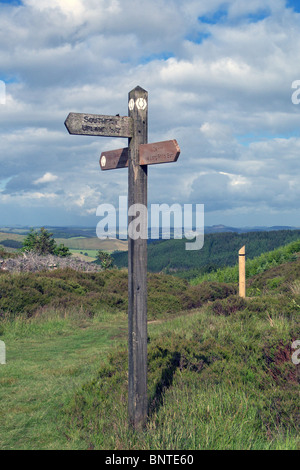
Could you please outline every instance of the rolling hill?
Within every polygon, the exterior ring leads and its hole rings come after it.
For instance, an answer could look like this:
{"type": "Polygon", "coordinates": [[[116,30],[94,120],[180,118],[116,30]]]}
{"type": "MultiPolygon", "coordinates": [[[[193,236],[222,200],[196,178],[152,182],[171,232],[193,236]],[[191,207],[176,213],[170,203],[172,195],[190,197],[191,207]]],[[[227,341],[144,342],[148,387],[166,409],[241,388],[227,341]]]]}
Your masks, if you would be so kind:
{"type": "MultiPolygon", "coordinates": [[[[163,272],[177,275],[190,279],[198,275],[217,270],[218,268],[236,265],[238,258],[238,250],[244,245],[246,245],[246,253],[247,259],[252,259],[262,253],[276,249],[276,248],[300,239],[300,230],[280,230],[278,231],[273,231],[238,233],[217,233],[205,235],[204,244],[203,248],[198,251],[185,251],[185,244],[186,240],[172,240],[156,241],[148,244],[148,270],[151,272],[163,272]]],[[[114,253],[113,256],[115,263],[118,267],[126,267],[128,262],[128,255],[126,251],[122,253],[114,253]]]]}

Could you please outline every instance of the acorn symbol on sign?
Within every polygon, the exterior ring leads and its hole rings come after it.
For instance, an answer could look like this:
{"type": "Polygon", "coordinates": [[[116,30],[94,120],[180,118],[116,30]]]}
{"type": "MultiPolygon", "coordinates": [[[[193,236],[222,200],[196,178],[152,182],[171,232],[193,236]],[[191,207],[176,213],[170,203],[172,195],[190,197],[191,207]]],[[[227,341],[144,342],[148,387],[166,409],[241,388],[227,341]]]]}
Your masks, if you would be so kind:
{"type": "Polygon", "coordinates": [[[147,101],[143,98],[138,98],[136,102],[136,105],[139,110],[145,110],[147,106],[147,101]]]}

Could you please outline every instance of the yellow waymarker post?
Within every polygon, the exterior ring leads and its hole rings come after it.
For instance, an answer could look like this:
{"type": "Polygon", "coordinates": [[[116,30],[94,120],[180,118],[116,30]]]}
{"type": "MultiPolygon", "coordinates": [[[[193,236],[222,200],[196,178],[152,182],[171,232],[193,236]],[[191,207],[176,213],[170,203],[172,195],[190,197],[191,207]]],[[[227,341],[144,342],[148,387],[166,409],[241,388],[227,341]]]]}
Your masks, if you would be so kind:
{"type": "Polygon", "coordinates": [[[239,296],[243,298],[247,297],[246,296],[246,289],[245,270],[245,246],[243,246],[239,251],[239,296]]]}

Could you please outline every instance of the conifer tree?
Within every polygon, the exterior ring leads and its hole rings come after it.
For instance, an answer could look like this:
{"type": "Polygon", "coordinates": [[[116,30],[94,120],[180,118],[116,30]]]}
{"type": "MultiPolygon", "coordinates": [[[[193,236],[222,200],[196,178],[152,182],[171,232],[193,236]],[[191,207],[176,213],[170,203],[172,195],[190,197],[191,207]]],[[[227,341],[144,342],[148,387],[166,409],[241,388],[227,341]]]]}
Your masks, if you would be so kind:
{"type": "Polygon", "coordinates": [[[22,252],[34,252],[40,255],[46,255],[50,254],[62,257],[70,256],[70,251],[67,247],[62,244],[58,246],[53,238],[53,234],[51,233],[43,227],[42,227],[39,232],[33,229],[31,229],[29,233],[25,239],[23,243],[22,252]]]}

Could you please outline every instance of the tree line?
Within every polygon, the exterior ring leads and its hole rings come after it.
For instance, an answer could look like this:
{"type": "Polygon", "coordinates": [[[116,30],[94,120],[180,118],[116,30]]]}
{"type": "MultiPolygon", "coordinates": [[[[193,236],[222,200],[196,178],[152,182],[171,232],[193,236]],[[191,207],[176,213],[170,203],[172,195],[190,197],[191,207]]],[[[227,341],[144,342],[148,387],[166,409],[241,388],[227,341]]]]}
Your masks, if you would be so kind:
{"type": "MultiPolygon", "coordinates": [[[[244,245],[246,245],[246,253],[247,259],[251,259],[265,252],[271,251],[279,247],[300,239],[300,230],[280,230],[276,231],[249,232],[240,234],[230,232],[207,234],[204,239],[204,245],[202,249],[198,251],[186,251],[185,246],[186,240],[164,240],[154,241],[148,244],[148,270],[151,272],[162,272],[179,275],[188,279],[209,272],[213,272],[220,268],[228,266],[233,266],[237,263],[238,257],[238,250],[244,245]]],[[[115,263],[117,267],[126,267],[128,263],[128,252],[119,252],[112,255],[115,263]]]]}

